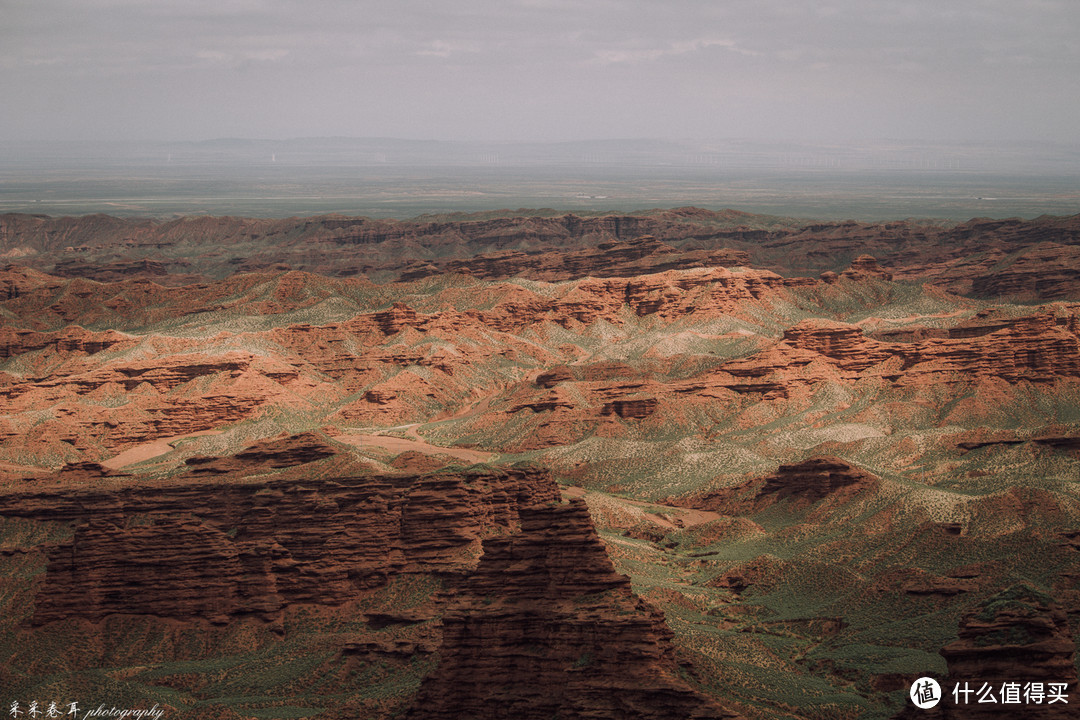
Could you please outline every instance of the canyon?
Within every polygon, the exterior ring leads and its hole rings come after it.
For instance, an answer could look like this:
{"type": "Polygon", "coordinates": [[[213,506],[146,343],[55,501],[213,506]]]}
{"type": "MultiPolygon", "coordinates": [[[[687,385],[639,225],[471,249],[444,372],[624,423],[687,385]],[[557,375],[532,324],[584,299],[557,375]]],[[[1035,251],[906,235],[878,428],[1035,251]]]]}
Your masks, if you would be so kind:
{"type": "Polygon", "coordinates": [[[19,262],[0,269],[0,684],[22,698],[145,699],[167,705],[171,717],[475,718],[592,717],[784,719],[913,717],[906,694],[914,678],[1063,681],[1075,696],[1080,603],[1078,450],[1080,446],[1080,297],[1076,260],[1080,217],[938,223],[815,222],[683,208],[635,214],[525,214],[390,221],[361,218],[136,220],[0,216],[0,250],[19,262]]]}
{"type": "Polygon", "coordinates": [[[687,207],[631,213],[598,213],[582,215],[545,210],[524,214],[484,214],[395,220],[337,216],[277,219],[186,217],[171,220],[123,219],[100,215],[64,218],[8,213],[0,216],[0,257],[18,258],[19,264],[64,276],[110,281],[141,277],[166,285],[179,285],[246,272],[292,269],[340,277],[368,276],[406,281],[448,273],[462,273],[492,281],[516,276],[551,281],[594,275],[624,277],[691,267],[748,265],[792,276],[844,271],[859,255],[872,255],[899,279],[919,279],[954,292],[1047,299],[1074,297],[1080,277],[1076,265],[1080,234],[1080,216],[1000,219],[978,218],[962,223],[905,220],[888,222],[808,221],[728,210],[712,211],[687,207]]]}

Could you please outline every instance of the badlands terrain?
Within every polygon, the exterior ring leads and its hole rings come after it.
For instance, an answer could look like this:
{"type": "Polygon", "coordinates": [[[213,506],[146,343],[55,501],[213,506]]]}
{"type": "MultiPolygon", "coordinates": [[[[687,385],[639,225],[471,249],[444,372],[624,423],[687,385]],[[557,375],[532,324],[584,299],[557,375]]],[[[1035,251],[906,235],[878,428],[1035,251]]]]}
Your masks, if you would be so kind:
{"type": "MultiPolygon", "coordinates": [[[[949,222],[825,222],[681,208],[629,214],[492,213],[398,221],[336,216],[277,220],[202,217],[166,221],[0,215],[0,686],[4,700],[166,708],[168,718],[657,718],[835,719],[914,717],[907,694],[913,679],[1066,682],[1071,704],[1022,708],[1024,718],[1075,718],[1080,597],[1080,216],[949,222]]],[[[967,717],[943,705],[937,717],[967,717]]]]}

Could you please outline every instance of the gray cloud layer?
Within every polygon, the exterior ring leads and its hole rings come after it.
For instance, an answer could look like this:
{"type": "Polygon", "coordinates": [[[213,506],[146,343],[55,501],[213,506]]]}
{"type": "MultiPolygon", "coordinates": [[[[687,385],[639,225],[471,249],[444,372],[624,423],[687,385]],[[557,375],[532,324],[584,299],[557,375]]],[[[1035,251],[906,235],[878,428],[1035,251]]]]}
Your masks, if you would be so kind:
{"type": "Polygon", "coordinates": [[[740,137],[837,142],[885,137],[953,141],[1077,140],[1080,6],[1075,0],[671,0],[461,0],[434,2],[403,0],[0,0],[0,137],[7,140],[92,139],[196,139],[225,136],[268,137],[331,135],[504,140],[555,140],[614,137],[740,137]]]}

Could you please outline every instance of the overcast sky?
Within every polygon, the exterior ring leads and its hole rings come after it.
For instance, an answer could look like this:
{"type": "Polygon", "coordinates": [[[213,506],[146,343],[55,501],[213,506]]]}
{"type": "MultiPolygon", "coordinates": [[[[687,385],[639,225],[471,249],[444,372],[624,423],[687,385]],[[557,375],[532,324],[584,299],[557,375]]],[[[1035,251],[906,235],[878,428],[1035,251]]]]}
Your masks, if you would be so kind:
{"type": "Polygon", "coordinates": [[[0,0],[0,140],[195,140],[225,137],[377,136],[449,140],[538,141],[642,137],[666,139],[734,138],[837,142],[890,138],[947,142],[1080,141],[1080,0],[345,0],[0,0]]]}

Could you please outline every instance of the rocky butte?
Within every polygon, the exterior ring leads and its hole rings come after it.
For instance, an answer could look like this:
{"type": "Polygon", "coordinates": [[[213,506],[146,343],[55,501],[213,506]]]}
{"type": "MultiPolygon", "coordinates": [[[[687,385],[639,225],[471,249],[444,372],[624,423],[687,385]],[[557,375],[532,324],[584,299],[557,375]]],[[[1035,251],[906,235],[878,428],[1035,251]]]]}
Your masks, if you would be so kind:
{"type": "Polygon", "coordinates": [[[443,619],[443,638],[439,668],[425,680],[407,717],[433,719],[471,717],[512,718],[739,718],[698,693],[676,676],[680,669],[662,611],[632,594],[628,577],[615,573],[604,547],[595,533],[585,502],[579,499],[568,504],[535,505],[523,511],[520,533],[486,541],[479,565],[447,607],[443,619]]]}

